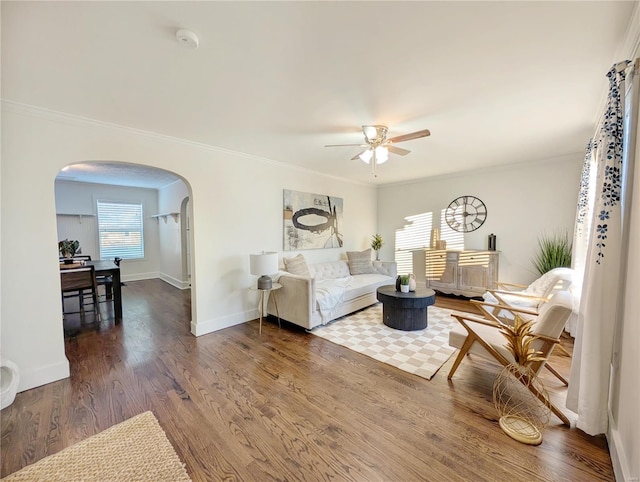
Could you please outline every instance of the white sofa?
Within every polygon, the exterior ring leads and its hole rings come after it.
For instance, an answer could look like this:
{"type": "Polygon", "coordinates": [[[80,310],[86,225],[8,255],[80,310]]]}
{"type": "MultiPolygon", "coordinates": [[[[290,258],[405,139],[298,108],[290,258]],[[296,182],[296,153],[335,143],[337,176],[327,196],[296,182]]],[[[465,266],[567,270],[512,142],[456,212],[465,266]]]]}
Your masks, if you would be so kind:
{"type": "Polygon", "coordinates": [[[395,284],[397,269],[396,262],[372,261],[373,273],[351,275],[348,261],[337,261],[312,264],[308,266],[310,276],[298,275],[287,272],[280,272],[274,280],[282,285],[282,288],[272,292],[268,302],[268,313],[305,328],[310,329],[376,303],[376,289],[381,286],[395,284]],[[277,303],[278,311],[275,306],[274,297],[277,303]]]}

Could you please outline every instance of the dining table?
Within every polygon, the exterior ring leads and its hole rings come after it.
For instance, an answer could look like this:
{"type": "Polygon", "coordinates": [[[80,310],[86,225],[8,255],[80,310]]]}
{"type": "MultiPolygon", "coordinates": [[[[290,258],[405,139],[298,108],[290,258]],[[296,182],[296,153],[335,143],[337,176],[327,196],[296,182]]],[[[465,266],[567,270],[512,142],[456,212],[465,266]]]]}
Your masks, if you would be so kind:
{"type": "Polygon", "coordinates": [[[60,269],[71,269],[86,266],[94,266],[96,276],[110,276],[112,280],[112,291],[111,295],[107,290],[107,297],[111,296],[113,301],[114,306],[115,324],[119,324],[122,320],[123,315],[122,302],[121,284],[120,267],[116,265],[113,260],[87,260],[81,264],[80,262],[70,264],[60,263],[60,269]]]}

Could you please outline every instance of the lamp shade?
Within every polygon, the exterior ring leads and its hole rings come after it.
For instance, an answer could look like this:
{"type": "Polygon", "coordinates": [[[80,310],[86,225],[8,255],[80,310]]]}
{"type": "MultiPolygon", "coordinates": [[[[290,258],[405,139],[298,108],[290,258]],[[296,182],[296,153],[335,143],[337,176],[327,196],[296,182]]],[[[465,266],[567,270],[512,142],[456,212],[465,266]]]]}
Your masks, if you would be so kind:
{"type": "Polygon", "coordinates": [[[278,271],[278,252],[267,252],[259,254],[250,254],[250,271],[252,275],[267,275],[275,273],[278,271]]]}
{"type": "Polygon", "coordinates": [[[268,275],[278,272],[278,252],[265,252],[260,254],[250,254],[250,274],[261,276],[258,280],[258,289],[271,289],[272,281],[268,275]]]}
{"type": "Polygon", "coordinates": [[[359,154],[359,158],[364,162],[368,164],[369,164],[370,161],[373,155],[373,151],[370,149],[368,149],[359,154]]]}
{"type": "Polygon", "coordinates": [[[389,157],[389,152],[387,148],[383,146],[379,146],[375,148],[375,156],[376,162],[377,164],[381,164],[387,161],[389,157]]]}

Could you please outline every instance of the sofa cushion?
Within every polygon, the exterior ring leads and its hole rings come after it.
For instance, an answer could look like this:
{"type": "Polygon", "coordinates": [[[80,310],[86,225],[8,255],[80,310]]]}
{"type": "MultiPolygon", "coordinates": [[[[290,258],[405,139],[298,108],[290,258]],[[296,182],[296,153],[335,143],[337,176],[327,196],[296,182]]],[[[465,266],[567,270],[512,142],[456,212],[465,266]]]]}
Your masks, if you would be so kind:
{"type": "Polygon", "coordinates": [[[350,276],[349,267],[346,261],[336,261],[332,262],[329,262],[313,264],[310,267],[311,274],[318,280],[331,279],[336,279],[348,277],[350,276]]]}
{"type": "Polygon", "coordinates": [[[394,279],[382,274],[365,274],[351,277],[351,281],[346,290],[341,301],[347,302],[375,291],[379,287],[385,285],[391,285],[394,283],[394,279]]]}
{"type": "Polygon", "coordinates": [[[349,264],[349,270],[351,275],[370,274],[376,273],[371,258],[371,248],[360,252],[346,252],[348,258],[349,264]]]}
{"type": "Polygon", "coordinates": [[[395,262],[373,261],[373,266],[376,273],[393,277],[395,278],[397,274],[397,266],[395,262]]]}
{"type": "Polygon", "coordinates": [[[299,253],[297,256],[289,258],[284,258],[283,260],[286,271],[292,274],[298,275],[300,276],[311,277],[308,265],[303,255],[299,253]]]}

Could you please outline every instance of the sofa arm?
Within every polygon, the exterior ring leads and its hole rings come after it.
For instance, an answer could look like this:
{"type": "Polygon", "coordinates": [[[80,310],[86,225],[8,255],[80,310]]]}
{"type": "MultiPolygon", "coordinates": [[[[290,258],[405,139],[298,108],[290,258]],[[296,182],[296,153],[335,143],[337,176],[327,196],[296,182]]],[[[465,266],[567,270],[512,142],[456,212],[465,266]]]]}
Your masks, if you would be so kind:
{"type": "Polygon", "coordinates": [[[282,274],[276,282],[282,285],[282,288],[271,292],[268,302],[268,313],[304,327],[310,328],[313,314],[316,310],[315,279],[291,274],[282,274]],[[274,303],[277,303],[277,311],[274,303]]]}
{"type": "Polygon", "coordinates": [[[377,273],[387,275],[395,278],[397,275],[397,263],[389,261],[373,261],[374,268],[377,273]]]}

